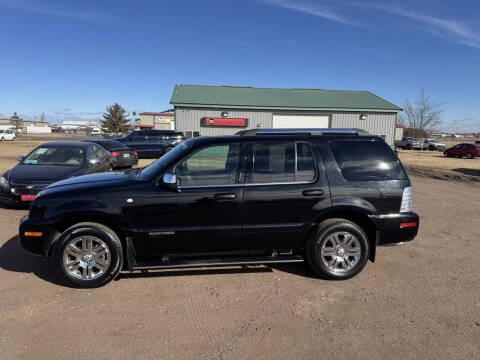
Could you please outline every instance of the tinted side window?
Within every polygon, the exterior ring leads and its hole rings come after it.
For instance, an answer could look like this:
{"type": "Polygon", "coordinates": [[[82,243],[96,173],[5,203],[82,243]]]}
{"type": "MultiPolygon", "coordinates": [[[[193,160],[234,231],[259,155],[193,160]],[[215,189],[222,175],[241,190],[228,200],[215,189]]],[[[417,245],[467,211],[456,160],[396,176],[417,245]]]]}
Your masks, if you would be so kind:
{"type": "Polygon", "coordinates": [[[146,131],[135,131],[130,137],[131,140],[144,140],[146,136],[146,131]]]}
{"type": "Polygon", "coordinates": [[[295,181],[310,181],[314,180],[315,176],[315,165],[314,160],[310,146],[306,143],[296,143],[297,156],[297,160],[295,177],[295,181]]]}
{"type": "Polygon", "coordinates": [[[398,159],[390,148],[386,143],[378,141],[339,141],[330,142],[330,147],[344,178],[348,181],[370,181],[397,180],[406,179],[406,175],[398,159]]]}
{"type": "Polygon", "coordinates": [[[255,142],[253,150],[253,162],[251,172],[248,178],[248,182],[254,183],[302,182],[315,180],[316,172],[316,168],[312,151],[308,143],[290,141],[288,142],[255,142]]]}
{"type": "Polygon", "coordinates": [[[240,167],[240,143],[232,143],[230,144],[214,145],[200,149],[177,163],[174,168],[174,172],[180,179],[180,183],[184,186],[207,185],[219,185],[234,184],[238,182],[238,178],[240,167]]]}
{"type": "Polygon", "coordinates": [[[96,158],[95,147],[93,146],[88,149],[87,157],[87,161],[91,162],[90,161],[95,159],[96,158]]]}
{"type": "Polygon", "coordinates": [[[257,142],[254,144],[253,165],[253,170],[251,176],[251,182],[256,183],[295,182],[295,153],[294,142],[257,142]]]}

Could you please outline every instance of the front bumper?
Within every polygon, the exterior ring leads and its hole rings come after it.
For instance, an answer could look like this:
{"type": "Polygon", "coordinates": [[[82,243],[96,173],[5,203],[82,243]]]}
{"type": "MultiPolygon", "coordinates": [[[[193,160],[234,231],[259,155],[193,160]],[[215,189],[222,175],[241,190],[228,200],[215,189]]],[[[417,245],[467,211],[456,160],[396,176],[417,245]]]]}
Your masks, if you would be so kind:
{"type": "Polygon", "coordinates": [[[59,234],[53,227],[53,223],[43,220],[31,220],[27,214],[21,221],[19,227],[19,242],[22,249],[31,254],[44,257],[48,256],[48,251],[52,243],[59,234]],[[29,236],[28,233],[41,233],[41,236],[29,236]]]}
{"type": "Polygon", "coordinates": [[[12,194],[9,190],[2,188],[0,188],[0,202],[7,205],[19,205],[27,202],[21,201],[20,195],[12,194]]]}
{"type": "Polygon", "coordinates": [[[383,215],[371,215],[370,217],[374,222],[379,233],[378,245],[382,245],[410,241],[416,237],[419,227],[419,215],[413,212],[405,213],[383,215]]]}
{"type": "Polygon", "coordinates": [[[29,206],[34,197],[36,197],[41,190],[51,183],[41,185],[33,183],[32,184],[24,183],[20,184],[10,183],[10,189],[0,188],[0,200],[3,204],[10,205],[29,206]],[[27,199],[22,200],[22,197],[27,197],[27,199]]]}

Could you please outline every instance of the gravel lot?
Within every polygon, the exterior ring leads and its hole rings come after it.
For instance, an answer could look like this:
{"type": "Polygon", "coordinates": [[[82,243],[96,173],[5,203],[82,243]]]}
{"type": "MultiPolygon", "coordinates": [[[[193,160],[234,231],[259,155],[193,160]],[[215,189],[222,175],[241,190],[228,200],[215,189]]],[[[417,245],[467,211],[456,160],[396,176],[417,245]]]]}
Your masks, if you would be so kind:
{"type": "Polygon", "coordinates": [[[370,359],[478,359],[480,352],[480,273],[478,257],[480,250],[480,186],[422,178],[413,178],[415,199],[414,206],[421,216],[421,229],[417,240],[402,246],[378,248],[376,264],[369,263],[360,275],[348,281],[337,282],[315,279],[304,264],[263,267],[185,270],[133,275],[122,274],[120,279],[103,288],[91,290],[70,289],[58,283],[47,261],[24,254],[17,246],[17,225],[25,210],[0,209],[0,359],[100,358],[115,359],[149,358],[154,359],[311,359],[315,358],[370,359]]]}

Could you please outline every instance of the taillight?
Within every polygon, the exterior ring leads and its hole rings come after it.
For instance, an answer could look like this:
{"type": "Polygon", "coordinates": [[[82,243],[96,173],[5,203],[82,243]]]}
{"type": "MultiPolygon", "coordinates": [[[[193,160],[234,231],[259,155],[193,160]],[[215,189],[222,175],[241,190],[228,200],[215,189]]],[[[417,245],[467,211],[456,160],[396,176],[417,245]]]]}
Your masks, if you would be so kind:
{"type": "Polygon", "coordinates": [[[411,212],[413,208],[413,202],[412,187],[406,187],[403,192],[401,205],[400,209],[400,213],[411,212]]]}
{"type": "Polygon", "coordinates": [[[112,152],[111,151],[111,156],[116,156],[120,155],[120,152],[116,151],[112,152]]]}
{"type": "Polygon", "coordinates": [[[132,154],[137,155],[137,152],[136,151],[132,151],[132,154]]]}

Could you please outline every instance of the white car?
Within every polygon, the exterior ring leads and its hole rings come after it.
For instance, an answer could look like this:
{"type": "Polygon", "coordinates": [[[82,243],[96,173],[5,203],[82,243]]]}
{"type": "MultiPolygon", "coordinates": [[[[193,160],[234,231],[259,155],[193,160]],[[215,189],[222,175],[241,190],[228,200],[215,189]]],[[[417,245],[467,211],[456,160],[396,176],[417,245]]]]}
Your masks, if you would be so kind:
{"type": "Polygon", "coordinates": [[[15,141],[16,137],[15,131],[13,130],[8,129],[6,130],[0,129],[0,141],[15,141]]]}

